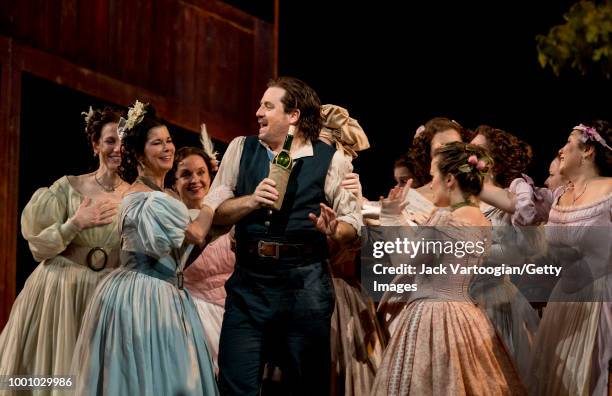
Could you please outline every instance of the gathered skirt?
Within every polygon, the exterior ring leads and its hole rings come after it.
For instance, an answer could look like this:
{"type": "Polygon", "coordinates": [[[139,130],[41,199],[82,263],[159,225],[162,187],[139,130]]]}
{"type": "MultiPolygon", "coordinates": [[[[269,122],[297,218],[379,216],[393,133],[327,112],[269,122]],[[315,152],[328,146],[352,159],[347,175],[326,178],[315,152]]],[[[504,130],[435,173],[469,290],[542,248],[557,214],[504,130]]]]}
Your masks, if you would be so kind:
{"type": "Polygon", "coordinates": [[[504,342],[517,367],[523,382],[528,384],[531,373],[530,368],[532,353],[532,347],[540,320],[537,313],[520,291],[510,280],[508,276],[498,277],[487,276],[478,278],[471,284],[470,295],[486,313],[504,342]]]}
{"type": "Polygon", "coordinates": [[[517,371],[504,345],[483,311],[470,302],[433,301],[424,299],[410,302],[401,313],[397,321],[396,328],[385,352],[374,383],[372,395],[522,395],[526,393],[517,371]]]}
{"type": "Polygon", "coordinates": [[[209,350],[215,371],[218,371],[218,362],[219,342],[224,312],[224,308],[218,305],[197,297],[193,296],[193,300],[200,318],[204,330],[204,334],[207,340],[209,350]]]}
{"type": "MultiPolygon", "coordinates": [[[[73,354],[85,310],[101,280],[109,274],[109,270],[94,272],[87,267],[73,262],[62,256],[58,256],[39,264],[29,277],[13,305],[9,318],[0,336],[0,375],[48,375],[65,376],[71,374],[70,367],[73,354]]],[[[36,394],[46,394],[44,390],[36,394]]]]}
{"type": "Polygon", "coordinates": [[[186,290],[177,288],[175,283],[155,277],[154,271],[141,271],[137,268],[121,267],[113,272],[100,284],[84,317],[74,356],[72,367],[77,376],[76,395],[138,395],[142,394],[171,395],[218,395],[213,367],[198,312],[190,295],[186,290]]]}
{"type": "Polygon", "coordinates": [[[332,368],[333,374],[332,383],[333,391],[346,396],[368,395],[372,387],[376,373],[381,362],[384,346],[383,335],[377,320],[374,305],[371,299],[363,293],[359,285],[351,285],[341,278],[333,277],[335,297],[335,308],[331,321],[331,334],[332,368]]]}

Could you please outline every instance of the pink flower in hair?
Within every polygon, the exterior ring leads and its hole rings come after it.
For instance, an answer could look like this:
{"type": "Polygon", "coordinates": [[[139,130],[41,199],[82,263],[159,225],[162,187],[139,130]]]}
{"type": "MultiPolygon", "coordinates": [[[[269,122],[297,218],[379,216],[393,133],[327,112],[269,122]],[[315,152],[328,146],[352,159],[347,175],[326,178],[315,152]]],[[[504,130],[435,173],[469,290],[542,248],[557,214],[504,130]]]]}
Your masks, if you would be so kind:
{"type": "Polygon", "coordinates": [[[591,141],[596,141],[604,147],[612,151],[612,147],[608,145],[604,138],[599,134],[595,128],[587,126],[583,124],[581,124],[573,128],[577,130],[581,131],[581,135],[579,139],[583,144],[590,140],[591,141]]]}
{"type": "Polygon", "coordinates": [[[478,160],[476,165],[476,169],[479,171],[482,171],[486,166],[485,162],[481,160],[478,160]]]}
{"type": "Polygon", "coordinates": [[[478,163],[478,157],[477,159],[476,155],[470,155],[472,156],[468,157],[468,164],[473,165],[477,165],[478,163]]]}
{"type": "Polygon", "coordinates": [[[595,141],[599,141],[598,137],[600,137],[595,128],[587,126],[583,124],[581,124],[573,128],[576,130],[578,130],[582,133],[579,138],[582,143],[586,143],[588,140],[595,141]]]}

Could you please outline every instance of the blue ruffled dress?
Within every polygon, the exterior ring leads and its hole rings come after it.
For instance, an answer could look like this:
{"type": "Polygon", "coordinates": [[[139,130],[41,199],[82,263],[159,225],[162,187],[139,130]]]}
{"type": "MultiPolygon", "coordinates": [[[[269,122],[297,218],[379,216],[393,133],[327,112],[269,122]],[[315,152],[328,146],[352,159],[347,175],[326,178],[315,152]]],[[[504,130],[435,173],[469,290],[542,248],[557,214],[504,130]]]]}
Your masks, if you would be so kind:
{"type": "Polygon", "coordinates": [[[215,376],[201,322],[191,296],[186,289],[180,288],[177,275],[179,264],[178,251],[184,241],[184,231],[189,221],[188,211],[184,204],[162,192],[139,192],[127,195],[122,204],[120,227],[122,241],[121,266],[107,277],[98,287],[85,314],[72,363],[72,372],[76,373],[76,395],[218,395],[215,376]]]}

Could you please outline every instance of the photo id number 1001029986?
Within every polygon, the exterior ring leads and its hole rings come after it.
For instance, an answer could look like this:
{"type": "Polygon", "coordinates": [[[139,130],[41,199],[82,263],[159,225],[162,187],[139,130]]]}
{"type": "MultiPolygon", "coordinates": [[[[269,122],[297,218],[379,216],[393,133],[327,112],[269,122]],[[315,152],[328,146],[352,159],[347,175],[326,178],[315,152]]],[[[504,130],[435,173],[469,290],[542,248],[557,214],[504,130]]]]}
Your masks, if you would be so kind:
{"type": "Polygon", "coordinates": [[[0,390],[31,390],[54,389],[73,389],[75,384],[74,377],[68,375],[64,376],[48,375],[5,375],[0,377],[0,390]]]}

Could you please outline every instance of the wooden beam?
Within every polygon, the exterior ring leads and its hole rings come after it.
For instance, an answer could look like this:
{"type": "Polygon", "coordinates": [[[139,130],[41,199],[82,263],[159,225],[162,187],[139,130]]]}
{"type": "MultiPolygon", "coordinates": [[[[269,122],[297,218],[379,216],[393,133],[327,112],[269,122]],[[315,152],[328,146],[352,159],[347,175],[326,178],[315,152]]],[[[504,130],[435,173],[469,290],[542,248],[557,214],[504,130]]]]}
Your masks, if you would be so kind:
{"type": "Polygon", "coordinates": [[[21,71],[29,73],[38,77],[53,81],[59,84],[111,102],[126,106],[130,105],[137,99],[153,103],[160,117],[169,122],[188,130],[199,133],[201,123],[205,122],[211,136],[224,142],[229,142],[233,137],[250,132],[244,126],[217,114],[213,114],[185,103],[159,95],[141,87],[134,86],[69,62],[57,56],[46,53],[42,51],[17,44],[13,42],[13,58],[21,71]]]}
{"type": "Polygon", "coordinates": [[[18,223],[18,188],[19,166],[19,132],[21,93],[21,71],[15,66],[13,51],[14,41],[0,37],[0,158],[3,158],[3,164],[0,168],[0,216],[1,220],[0,227],[0,283],[0,329],[4,327],[9,315],[11,307],[16,295],[16,254],[18,223]]]}

